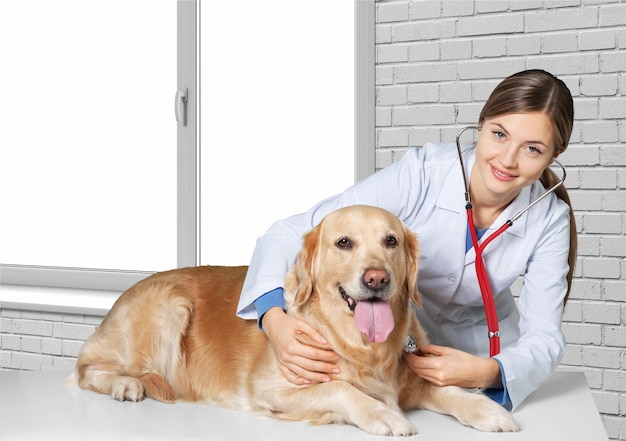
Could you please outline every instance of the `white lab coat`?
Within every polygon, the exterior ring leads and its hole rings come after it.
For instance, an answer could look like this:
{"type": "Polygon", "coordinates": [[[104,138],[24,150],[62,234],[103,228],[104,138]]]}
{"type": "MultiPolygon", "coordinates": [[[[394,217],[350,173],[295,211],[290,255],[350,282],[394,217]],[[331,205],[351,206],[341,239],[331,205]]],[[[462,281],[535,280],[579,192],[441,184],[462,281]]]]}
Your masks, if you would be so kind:
{"type": "MultiPolygon", "coordinates": [[[[475,270],[475,253],[473,249],[466,253],[467,219],[465,209],[463,181],[455,144],[427,144],[423,147],[409,150],[402,159],[358,183],[341,194],[322,201],[307,212],[277,222],[258,240],[239,302],[238,316],[249,319],[257,318],[253,301],[264,293],[283,285],[283,280],[302,244],[302,236],[321,221],[327,213],[344,206],[361,204],[381,207],[397,215],[420,239],[420,253],[418,286],[422,296],[423,308],[417,308],[416,313],[432,343],[453,347],[481,356],[488,356],[489,346],[483,305],[475,270]]],[[[553,194],[531,209],[485,249],[483,256],[495,298],[501,333],[501,353],[496,357],[504,370],[507,389],[514,409],[545,380],[551,375],[562,358],[565,344],[561,328],[563,301],[567,286],[569,239],[569,207],[553,194]],[[520,276],[524,276],[518,308],[509,288],[520,276]]],[[[505,222],[544,192],[543,186],[538,182],[523,190],[482,238],[481,242],[505,222]]],[[[464,146],[464,154],[468,175],[474,161],[474,150],[464,146]]]]}

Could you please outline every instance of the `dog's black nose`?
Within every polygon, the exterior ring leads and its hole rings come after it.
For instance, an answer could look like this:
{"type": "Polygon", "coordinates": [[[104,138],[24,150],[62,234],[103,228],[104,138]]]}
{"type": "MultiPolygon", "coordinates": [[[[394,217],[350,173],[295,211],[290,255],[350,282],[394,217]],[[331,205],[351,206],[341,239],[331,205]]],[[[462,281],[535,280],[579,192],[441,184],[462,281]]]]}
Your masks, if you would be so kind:
{"type": "Polygon", "coordinates": [[[369,288],[373,290],[378,291],[384,288],[388,285],[389,281],[389,275],[387,271],[380,269],[373,268],[366,271],[363,276],[363,281],[365,285],[369,288]]]}

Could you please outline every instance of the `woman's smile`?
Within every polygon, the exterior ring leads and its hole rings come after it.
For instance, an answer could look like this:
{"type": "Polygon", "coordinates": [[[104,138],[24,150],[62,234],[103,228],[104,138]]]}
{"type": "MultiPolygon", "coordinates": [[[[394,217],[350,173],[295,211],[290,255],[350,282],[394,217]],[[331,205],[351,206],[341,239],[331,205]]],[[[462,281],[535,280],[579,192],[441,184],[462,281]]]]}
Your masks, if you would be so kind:
{"type": "Polygon", "coordinates": [[[519,176],[509,173],[508,173],[494,166],[493,164],[489,164],[491,168],[493,174],[495,178],[506,182],[511,181],[518,177],[519,176]]]}

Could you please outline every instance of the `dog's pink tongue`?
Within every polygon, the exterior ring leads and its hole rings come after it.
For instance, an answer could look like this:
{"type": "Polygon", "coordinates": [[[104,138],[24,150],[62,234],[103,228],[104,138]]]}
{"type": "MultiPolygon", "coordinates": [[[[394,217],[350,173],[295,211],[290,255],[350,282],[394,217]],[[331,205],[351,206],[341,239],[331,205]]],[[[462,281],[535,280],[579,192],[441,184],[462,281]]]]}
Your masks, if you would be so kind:
{"type": "Polygon", "coordinates": [[[357,327],[367,338],[369,342],[376,343],[384,342],[393,329],[395,325],[390,304],[382,301],[371,302],[366,300],[358,302],[354,311],[355,322],[357,327]]]}

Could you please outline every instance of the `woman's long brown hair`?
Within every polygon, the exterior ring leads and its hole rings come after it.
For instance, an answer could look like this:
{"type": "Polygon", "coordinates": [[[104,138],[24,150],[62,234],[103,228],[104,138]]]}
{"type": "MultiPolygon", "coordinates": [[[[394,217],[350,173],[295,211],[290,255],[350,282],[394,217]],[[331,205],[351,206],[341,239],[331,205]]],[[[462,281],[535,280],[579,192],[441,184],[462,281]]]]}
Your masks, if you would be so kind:
{"type": "MultiPolygon", "coordinates": [[[[540,70],[526,70],[507,77],[494,90],[481,111],[479,118],[480,127],[486,119],[512,113],[535,112],[544,112],[552,122],[556,141],[554,154],[554,158],[566,149],[573,129],[574,111],[573,101],[570,91],[562,81],[546,71],[540,70]]],[[[556,196],[568,204],[570,221],[570,245],[568,258],[569,270],[566,278],[568,287],[564,300],[565,305],[571,291],[573,274],[577,256],[577,236],[575,219],[569,196],[565,187],[561,185],[555,191],[556,196]]],[[[539,178],[545,188],[549,188],[558,182],[559,178],[547,167],[539,178]]]]}

